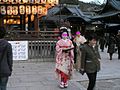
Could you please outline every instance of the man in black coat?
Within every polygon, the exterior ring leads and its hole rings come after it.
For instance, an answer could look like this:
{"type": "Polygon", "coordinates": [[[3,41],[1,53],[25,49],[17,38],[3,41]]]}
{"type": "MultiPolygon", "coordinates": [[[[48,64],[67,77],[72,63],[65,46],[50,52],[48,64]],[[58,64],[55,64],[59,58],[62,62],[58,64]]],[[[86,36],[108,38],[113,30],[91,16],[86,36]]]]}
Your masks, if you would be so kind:
{"type": "Polygon", "coordinates": [[[0,90],[6,90],[6,86],[7,86],[8,79],[12,72],[13,59],[12,52],[12,47],[10,43],[7,43],[9,42],[5,40],[4,37],[6,32],[4,27],[0,27],[0,90]]]}

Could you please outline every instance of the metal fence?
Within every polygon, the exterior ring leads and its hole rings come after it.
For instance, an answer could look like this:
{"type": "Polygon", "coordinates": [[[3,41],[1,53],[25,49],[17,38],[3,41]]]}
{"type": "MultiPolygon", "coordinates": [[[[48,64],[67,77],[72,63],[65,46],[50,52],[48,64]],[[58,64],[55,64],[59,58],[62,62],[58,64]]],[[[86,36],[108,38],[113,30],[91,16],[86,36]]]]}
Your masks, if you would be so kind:
{"type": "Polygon", "coordinates": [[[29,45],[28,51],[28,55],[30,56],[28,56],[30,60],[46,61],[54,61],[55,59],[54,60],[55,56],[55,50],[56,40],[33,40],[31,41],[27,41],[29,42],[28,47],[29,45]]]}

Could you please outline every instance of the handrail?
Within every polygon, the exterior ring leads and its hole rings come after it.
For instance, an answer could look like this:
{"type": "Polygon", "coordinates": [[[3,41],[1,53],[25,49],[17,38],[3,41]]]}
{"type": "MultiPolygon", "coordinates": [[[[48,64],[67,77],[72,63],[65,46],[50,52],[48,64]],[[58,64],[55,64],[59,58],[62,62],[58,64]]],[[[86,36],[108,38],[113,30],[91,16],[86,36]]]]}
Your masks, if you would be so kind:
{"type": "Polygon", "coordinates": [[[8,30],[7,33],[6,37],[4,38],[11,40],[25,40],[38,39],[46,39],[50,38],[53,39],[57,39],[57,38],[59,35],[59,31],[24,31],[20,30],[22,31],[15,30],[17,31],[12,31],[8,30]]]}

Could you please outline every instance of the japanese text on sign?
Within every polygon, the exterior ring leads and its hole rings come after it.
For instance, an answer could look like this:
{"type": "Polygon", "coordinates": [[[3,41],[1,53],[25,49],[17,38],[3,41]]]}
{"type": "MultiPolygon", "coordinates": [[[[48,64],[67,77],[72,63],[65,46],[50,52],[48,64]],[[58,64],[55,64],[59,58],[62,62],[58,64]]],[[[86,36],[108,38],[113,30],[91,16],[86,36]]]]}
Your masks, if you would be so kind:
{"type": "Polygon", "coordinates": [[[9,41],[10,44],[11,42],[13,53],[13,60],[27,60],[28,58],[28,41],[9,41]]]}

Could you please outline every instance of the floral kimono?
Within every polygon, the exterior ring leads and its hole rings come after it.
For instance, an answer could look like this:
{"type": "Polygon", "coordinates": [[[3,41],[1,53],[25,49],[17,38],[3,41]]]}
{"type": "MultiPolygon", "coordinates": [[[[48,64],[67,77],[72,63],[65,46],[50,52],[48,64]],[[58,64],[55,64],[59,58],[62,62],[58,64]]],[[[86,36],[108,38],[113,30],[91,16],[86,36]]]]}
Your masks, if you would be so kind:
{"type": "Polygon", "coordinates": [[[74,47],[71,40],[67,39],[67,40],[60,39],[56,44],[56,68],[55,69],[58,76],[61,80],[61,82],[63,78],[64,79],[63,82],[66,82],[69,78],[70,80],[70,78],[72,75],[74,61],[73,60],[74,56],[73,51],[73,49],[72,49],[67,52],[63,52],[63,48],[69,48],[67,47],[73,48],[74,48],[74,47]]]}

